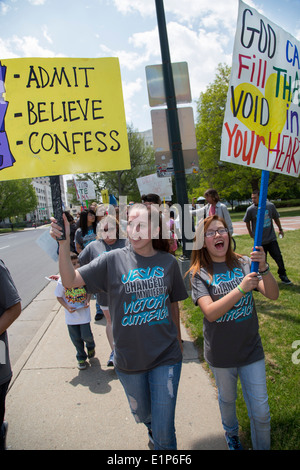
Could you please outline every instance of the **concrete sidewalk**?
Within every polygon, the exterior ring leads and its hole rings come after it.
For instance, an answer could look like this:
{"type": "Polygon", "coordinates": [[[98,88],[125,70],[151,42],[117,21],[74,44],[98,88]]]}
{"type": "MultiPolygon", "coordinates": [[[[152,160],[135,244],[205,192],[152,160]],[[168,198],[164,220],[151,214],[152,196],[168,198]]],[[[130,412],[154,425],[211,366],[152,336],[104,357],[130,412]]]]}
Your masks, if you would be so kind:
{"type": "MultiPolygon", "coordinates": [[[[132,415],[123,389],[113,369],[106,366],[110,351],[105,331],[105,319],[95,323],[95,302],[92,300],[92,328],[96,344],[96,356],[89,363],[89,367],[82,371],[78,371],[75,353],[75,349],[70,340],[64,318],[64,311],[54,296],[55,283],[50,283],[22,313],[23,318],[32,318],[33,313],[43,308],[47,309],[38,329],[34,337],[25,348],[18,360],[13,365],[14,374],[6,400],[6,419],[9,424],[7,439],[7,448],[14,450],[148,450],[148,439],[146,429],[143,424],[136,424],[132,415]]],[[[197,352],[184,327],[181,328],[184,341],[184,358],[176,411],[176,423],[178,450],[227,450],[218,405],[216,391],[209,376],[200,363],[197,352]]]]}
{"type": "MultiPolygon", "coordinates": [[[[300,216],[294,216],[292,217],[282,217],[280,218],[282,227],[285,233],[286,230],[287,231],[300,229],[300,216]]],[[[243,235],[248,233],[245,222],[241,221],[237,222],[233,222],[233,229],[234,231],[233,236],[243,235]]],[[[275,223],[274,222],[274,226],[276,234],[277,236],[278,234],[278,229],[275,223]]],[[[250,236],[249,239],[250,241],[250,236]]]]}

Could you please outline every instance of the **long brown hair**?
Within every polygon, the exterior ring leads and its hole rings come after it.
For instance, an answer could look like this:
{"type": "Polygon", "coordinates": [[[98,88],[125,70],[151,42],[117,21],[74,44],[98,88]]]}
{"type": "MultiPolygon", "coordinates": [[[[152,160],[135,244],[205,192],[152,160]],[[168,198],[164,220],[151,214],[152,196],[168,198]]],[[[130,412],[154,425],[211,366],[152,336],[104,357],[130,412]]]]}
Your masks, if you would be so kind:
{"type": "MultiPolygon", "coordinates": [[[[220,221],[227,230],[228,228],[224,219],[216,215],[214,215],[206,218],[200,222],[197,228],[194,243],[195,249],[192,250],[190,268],[188,272],[191,272],[193,277],[194,277],[196,273],[200,271],[201,268],[205,268],[210,276],[212,277],[213,273],[212,270],[213,266],[213,262],[206,247],[204,247],[204,235],[212,221],[220,221]]],[[[232,248],[232,238],[230,233],[228,229],[229,242],[228,249],[226,255],[226,262],[227,266],[231,269],[238,265],[238,260],[243,256],[234,252],[232,248]]]]}
{"type": "Polygon", "coordinates": [[[79,227],[80,227],[82,231],[82,235],[85,236],[88,232],[88,215],[89,213],[95,216],[95,219],[91,226],[95,234],[96,234],[96,229],[97,225],[96,218],[96,213],[91,209],[87,209],[89,210],[83,210],[80,214],[79,227]]]}
{"type": "Polygon", "coordinates": [[[159,229],[155,238],[152,238],[152,245],[155,250],[159,250],[169,252],[170,250],[170,246],[169,239],[164,238],[163,224],[161,211],[159,210],[159,206],[155,204],[147,205],[143,203],[136,203],[130,207],[128,211],[128,216],[132,209],[146,210],[148,213],[148,219],[155,232],[158,225],[159,229]]]}

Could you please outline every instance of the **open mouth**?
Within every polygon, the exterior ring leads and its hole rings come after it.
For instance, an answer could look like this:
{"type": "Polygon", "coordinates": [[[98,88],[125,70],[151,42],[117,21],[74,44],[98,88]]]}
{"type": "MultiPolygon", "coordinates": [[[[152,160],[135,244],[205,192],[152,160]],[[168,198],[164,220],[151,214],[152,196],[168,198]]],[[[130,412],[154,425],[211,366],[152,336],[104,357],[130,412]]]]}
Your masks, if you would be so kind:
{"type": "Polygon", "coordinates": [[[216,240],[215,246],[217,250],[222,250],[224,247],[224,241],[222,240],[218,240],[217,242],[216,240]]]}

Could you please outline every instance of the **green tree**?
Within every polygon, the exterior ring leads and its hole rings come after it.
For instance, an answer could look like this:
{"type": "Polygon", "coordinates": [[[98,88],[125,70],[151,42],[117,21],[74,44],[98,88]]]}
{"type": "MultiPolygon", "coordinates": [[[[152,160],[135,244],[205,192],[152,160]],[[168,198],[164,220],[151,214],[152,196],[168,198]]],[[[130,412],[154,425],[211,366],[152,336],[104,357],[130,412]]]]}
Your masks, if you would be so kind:
{"type": "Polygon", "coordinates": [[[0,220],[17,216],[23,216],[27,213],[32,211],[36,209],[38,202],[38,200],[30,179],[25,179],[21,180],[13,180],[0,182],[0,220]]]}
{"type": "Polygon", "coordinates": [[[120,195],[127,196],[129,202],[131,200],[140,201],[140,196],[136,180],[137,178],[156,172],[155,163],[154,150],[152,147],[146,146],[143,138],[139,135],[138,130],[127,124],[127,129],[131,166],[131,170],[124,170],[107,172],[93,173],[89,173],[85,175],[81,175],[81,179],[85,179],[88,178],[94,182],[96,192],[99,200],[102,189],[107,189],[109,193],[119,197],[120,195]]]}
{"type": "Polygon", "coordinates": [[[200,180],[204,180],[206,185],[210,187],[214,186],[216,174],[220,157],[221,135],[227,94],[230,75],[230,69],[228,66],[219,64],[216,77],[214,82],[208,86],[206,91],[201,94],[197,104],[197,123],[196,128],[197,148],[199,156],[199,164],[201,169],[200,174],[200,180]]]}

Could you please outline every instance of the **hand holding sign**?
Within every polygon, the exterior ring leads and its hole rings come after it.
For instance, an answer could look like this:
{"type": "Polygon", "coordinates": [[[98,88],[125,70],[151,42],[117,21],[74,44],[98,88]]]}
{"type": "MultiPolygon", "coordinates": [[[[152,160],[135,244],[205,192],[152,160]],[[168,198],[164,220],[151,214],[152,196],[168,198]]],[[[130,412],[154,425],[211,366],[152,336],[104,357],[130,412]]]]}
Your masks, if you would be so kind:
{"type": "Polygon", "coordinates": [[[63,213],[61,199],[62,201],[61,194],[61,190],[60,185],[59,176],[50,176],[51,191],[52,199],[52,204],[54,212],[55,217],[58,223],[61,225],[62,229],[62,233],[59,239],[60,240],[65,240],[65,234],[63,220],[63,213]]]}
{"type": "Polygon", "coordinates": [[[67,244],[65,245],[70,246],[70,241],[69,243],[70,235],[70,225],[65,215],[66,214],[62,214],[62,220],[63,224],[59,223],[57,219],[53,217],[51,217],[51,223],[50,234],[52,238],[53,238],[61,244],[62,243],[67,244]]]}

